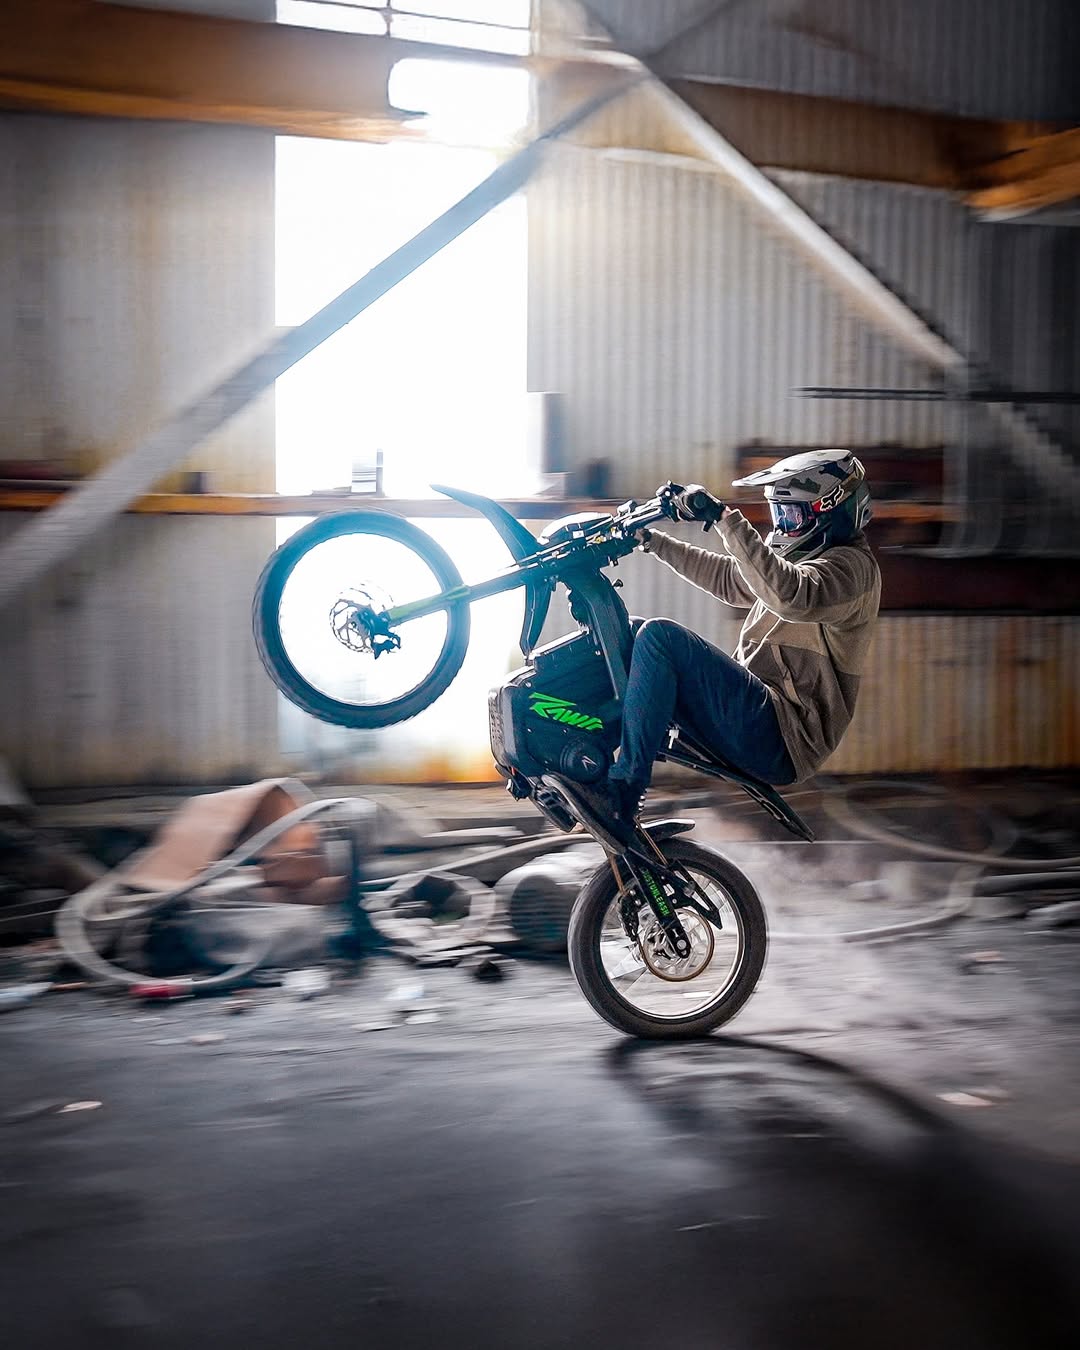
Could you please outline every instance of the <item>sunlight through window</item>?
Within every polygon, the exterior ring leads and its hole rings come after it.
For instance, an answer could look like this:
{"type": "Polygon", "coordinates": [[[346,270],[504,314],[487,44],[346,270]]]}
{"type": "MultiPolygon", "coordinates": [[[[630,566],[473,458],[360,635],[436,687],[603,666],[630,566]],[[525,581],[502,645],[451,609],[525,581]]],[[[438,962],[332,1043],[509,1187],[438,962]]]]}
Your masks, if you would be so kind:
{"type": "MultiPolygon", "coordinates": [[[[382,458],[384,493],[395,498],[429,497],[433,480],[495,496],[531,493],[539,484],[527,457],[526,333],[527,245],[525,200],[519,195],[494,210],[281,378],[276,385],[278,490],[291,494],[348,487],[382,458]]],[[[491,149],[413,141],[377,145],[282,137],[277,142],[276,218],[277,236],[276,315],[279,325],[296,325],[344,289],[481,181],[499,162],[491,149]]],[[[474,606],[472,643],[466,665],[447,694],[415,720],[367,738],[376,770],[399,765],[404,776],[447,773],[471,777],[490,770],[486,728],[486,692],[517,660],[514,649],[523,605],[518,593],[474,606]]],[[[394,97],[439,119],[485,125],[491,144],[517,132],[528,117],[528,82],[526,72],[450,67],[438,62],[407,61],[395,70],[394,97]]],[[[416,521],[444,544],[467,580],[490,575],[508,562],[505,548],[485,521],[416,521]]],[[[283,725],[288,747],[346,754],[357,738],[300,724],[290,712],[283,725]]],[[[280,522],[282,539],[299,525],[293,520],[280,522]]],[[[393,579],[369,578],[391,589],[393,579]]]]}

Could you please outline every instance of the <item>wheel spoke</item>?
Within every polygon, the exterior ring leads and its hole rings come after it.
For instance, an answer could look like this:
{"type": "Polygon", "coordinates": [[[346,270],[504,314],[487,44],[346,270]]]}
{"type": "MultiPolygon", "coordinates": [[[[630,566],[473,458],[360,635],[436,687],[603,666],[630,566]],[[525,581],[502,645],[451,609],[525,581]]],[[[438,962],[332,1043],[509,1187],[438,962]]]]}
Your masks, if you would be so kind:
{"type": "Polygon", "coordinates": [[[684,870],[720,922],[705,917],[698,909],[685,904],[678,910],[692,947],[689,957],[677,957],[669,950],[665,933],[649,906],[642,901],[639,910],[638,964],[631,971],[626,968],[627,954],[634,948],[621,926],[621,898],[613,897],[603,918],[602,932],[613,939],[617,930],[622,943],[601,940],[599,948],[600,963],[613,989],[634,1011],[656,1021],[679,1020],[705,1013],[722,1001],[739,973],[744,947],[743,927],[737,909],[718,881],[693,867],[684,870]]]}
{"type": "Polygon", "coordinates": [[[373,535],[342,535],[314,546],[298,560],[282,589],[278,612],[280,635],[287,657],[301,677],[322,695],[358,707],[382,705],[406,696],[426,679],[438,661],[446,639],[447,615],[443,611],[401,626],[401,647],[381,649],[364,620],[365,614],[377,614],[392,605],[439,593],[440,584],[432,569],[410,549],[397,541],[373,535]]]}

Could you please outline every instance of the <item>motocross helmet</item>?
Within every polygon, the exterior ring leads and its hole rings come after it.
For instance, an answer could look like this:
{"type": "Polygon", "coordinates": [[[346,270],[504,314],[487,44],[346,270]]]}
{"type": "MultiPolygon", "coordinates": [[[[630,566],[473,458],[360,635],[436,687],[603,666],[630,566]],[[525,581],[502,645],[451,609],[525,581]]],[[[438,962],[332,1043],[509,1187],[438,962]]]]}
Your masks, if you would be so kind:
{"type": "Polygon", "coordinates": [[[848,542],[862,530],[872,515],[871,500],[862,463],[848,451],[828,449],[794,455],[734,482],[732,486],[761,486],[771,511],[773,529],[765,543],[787,561],[797,562],[813,558],[831,546],[848,542]]]}

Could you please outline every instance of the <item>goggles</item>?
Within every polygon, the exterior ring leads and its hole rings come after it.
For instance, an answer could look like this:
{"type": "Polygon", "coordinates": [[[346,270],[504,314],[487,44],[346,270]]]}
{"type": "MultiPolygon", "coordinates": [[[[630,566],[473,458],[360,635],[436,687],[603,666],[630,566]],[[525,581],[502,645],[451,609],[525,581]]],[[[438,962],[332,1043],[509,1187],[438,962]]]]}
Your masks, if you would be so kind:
{"type": "Polygon", "coordinates": [[[811,504],[806,502],[781,502],[770,500],[769,505],[774,527],[781,533],[789,535],[797,535],[814,523],[815,517],[811,504]]]}

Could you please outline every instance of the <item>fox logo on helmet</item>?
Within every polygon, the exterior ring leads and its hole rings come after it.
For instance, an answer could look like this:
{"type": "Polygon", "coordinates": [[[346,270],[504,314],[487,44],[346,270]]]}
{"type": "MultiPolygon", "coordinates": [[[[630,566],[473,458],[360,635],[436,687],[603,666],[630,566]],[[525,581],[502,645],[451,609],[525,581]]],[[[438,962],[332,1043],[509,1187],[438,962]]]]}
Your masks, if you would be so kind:
{"type": "Polygon", "coordinates": [[[847,486],[847,481],[838,484],[814,503],[814,511],[819,512],[831,510],[843,500],[847,486]]]}

